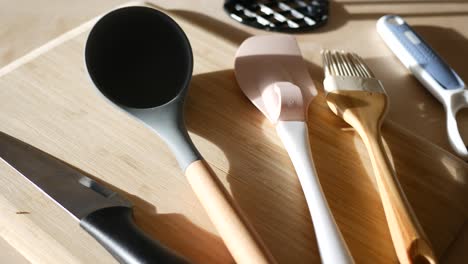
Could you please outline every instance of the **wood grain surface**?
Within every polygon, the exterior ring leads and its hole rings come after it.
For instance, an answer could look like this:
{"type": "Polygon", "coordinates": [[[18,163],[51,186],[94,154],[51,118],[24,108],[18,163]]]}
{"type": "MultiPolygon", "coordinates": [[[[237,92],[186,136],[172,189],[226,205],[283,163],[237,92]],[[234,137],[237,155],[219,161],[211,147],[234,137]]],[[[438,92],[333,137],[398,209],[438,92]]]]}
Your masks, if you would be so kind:
{"type": "MultiPolygon", "coordinates": [[[[321,47],[352,49],[365,57],[377,76],[382,78],[391,98],[390,119],[397,121],[399,116],[408,116],[402,127],[390,122],[385,122],[383,134],[393,157],[393,163],[406,194],[442,263],[462,263],[468,258],[460,243],[466,243],[468,211],[467,164],[446,151],[445,138],[433,134],[443,134],[443,113],[436,102],[409,76],[376,35],[373,22],[381,14],[400,11],[411,22],[434,25],[441,24],[458,30],[451,37],[452,43],[467,43],[460,36],[468,36],[466,25],[468,7],[463,0],[422,6],[413,0],[390,3],[346,1],[332,3],[336,18],[325,28],[311,35],[298,35],[298,40],[320,94],[309,107],[309,127],[311,146],[320,179],[332,210],[357,263],[395,263],[396,259],[366,150],[358,135],[328,109],[323,96],[321,82],[323,78],[319,54],[321,47]],[[420,107],[419,101],[407,102],[400,98],[420,98],[425,112],[414,111],[414,107],[420,107]],[[427,139],[422,139],[408,133],[408,127],[427,139]],[[428,143],[427,138],[439,145],[428,143]]],[[[120,192],[135,204],[136,222],[147,232],[197,263],[233,263],[232,259],[212,226],[169,151],[162,141],[144,126],[108,104],[95,91],[86,73],[82,56],[88,24],[39,50],[29,57],[0,70],[0,130],[19,138],[91,174],[98,180],[120,192]]],[[[320,263],[312,226],[303,195],[292,165],[273,127],[242,94],[235,81],[232,66],[235,51],[242,40],[253,34],[266,34],[237,25],[228,18],[215,19],[223,13],[212,3],[194,1],[214,15],[209,16],[193,11],[171,9],[170,13],[187,33],[194,51],[195,69],[186,110],[190,135],[211,167],[249,217],[259,233],[280,263],[320,263]]],[[[61,209],[4,163],[0,161],[0,236],[30,263],[95,263],[115,263],[114,259],[88,235],[61,209]]],[[[449,32],[433,26],[427,34],[440,37],[449,32]]],[[[462,64],[453,65],[463,78],[468,79],[462,64]]],[[[104,11],[108,2],[97,7],[94,15],[104,11]]],[[[460,56],[461,51],[450,60],[461,62],[460,56]]],[[[13,57],[27,50],[19,50],[13,57]]]]}

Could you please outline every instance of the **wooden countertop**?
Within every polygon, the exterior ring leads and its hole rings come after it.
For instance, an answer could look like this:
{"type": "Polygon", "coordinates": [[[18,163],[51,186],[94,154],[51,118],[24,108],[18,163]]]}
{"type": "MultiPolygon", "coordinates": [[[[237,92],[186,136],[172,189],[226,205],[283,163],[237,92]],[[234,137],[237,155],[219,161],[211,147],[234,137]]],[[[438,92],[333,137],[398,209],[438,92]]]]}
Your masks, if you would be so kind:
{"type": "MultiPolygon", "coordinates": [[[[390,136],[388,142],[394,156],[398,157],[396,166],[411,202],[418,208],[417,212],[434,244],[441,249],[443,263],[457,263],[468,258],[463,249],[467,244],[468,228],[464,221],[454,224],[458,236],[450,237],[434,225],[466,219],[468,198],[467,168],[463,162],[452,155],[445,134],[444,114],[441,105],[425,91],[393,56],[375,32],[375,20],[383,14],[397,13],[405,17],[434,47],[453,67],[463,79],[468,80],[468,67],[464,66],[468,57],[468,1],[334,1],[332,5],[330,23],[322,29],[310,34],[297,35],[305,59],[309,61],[311,74],[317,83],[321,82],[321,75],[319,52],[322,47],[352,50],[364,57],[384,84],[391,99],[391,108],[387,119],[392,121],[385,129],[385,134],[390,136]],[[436,202],[441,200],[430,200],[432,196],[449,197],[446,212],[441,205],[423,203],[429,201],[436,202]],[[431,193],[421,194],[416,186],[438,184],[427,188],[431,193]],[[429,213],[431,206],[441,210],[439,218],[429,213]],[[408,135],[409,131],[420,138],[408,135]],[[440,175],[441,179],[436,179],[434,175],[440,175]]],[[[113,8],[125,1],[90,1],[70,2],[45,0],[32,2],[0,1],[0,49],[0,66],[7,65],[37,47],[105,11],[113,8]]],[[[295,205],[281,204],[281,200],[275,199],[276,205],[265,200],[267,213],[254,213],[262,203],[248,204],[256,195],[240,195],[249,189],[238,181],[249,181],[243,173],[250,174],[242,164],[232,163],[232,158],[241,154],[232,150],[233,144],[221,141],[222,135],[211,133],[193,122],[200,118],[193,112],[206,110],[206,103],[195,103],[203,100],[195,96],[188,117],[193,132],[204,137],[215,145],[197,136],[196,142],[211,165],[220,168],[217,172],[225,183],[229,182],[232,191],[281,262],[293,256],[282,249],[280,244],[272,241],[285,235],[285,231],[298,235],[296,243],[306,242],[313,244],[313,235],[308,234],[307,212],[300,213],[305,219],[281,231],[268,230],[272,225],[262,225],[262,221],[282,223],[279,219],[269,219],[272,209],[278,206],[292,206],[290,214],[306,210],[303,201],[295,205]],[[227,159],[231,163],[227,169],[222,169],[227,159]]],[[[381,209],[371,181],[359,183],[346,182],[350,187],[333,179],[324,178],[336,173],[325,157],[314,156],[326,192],[330,193],[331,207],[338,216],[338,221],[357,260],[363,263],[379,259],[393,259],[390,244],[367,237],[369,233],[362,230],[365,226],[349,225],[373,222],[373,230],[385,240],[389,239],[380,210],[374,218],[357,220],[359,212],[346,212],[342,203],[366,211],[358,197],[376,199],[363,204],[381,209]],[[385,248],[390,252],[375,250],[369,241],[385,248]],[[365,190],[366,195],[358,195],[365,190]],[[352,233],[365,234],[359,236],[352,233]]],[[[152,1],[189,23],[205,29],[210,35],[205,38],[215,38],[230,45],[226,55],[228,59],[232,51],[242,40],[251,35],[266,33],[239,25],[224,14],[217,1],[152,1]]],[[[204,236],[218,249],[217,258],[204,252],[205,260],[230,259],[216,236],[206,234],[214,232],[200,208],[195,202],[178,207],[175,212],[168,200],[162,197],[149,197],[150,190],[141,190],[144,195],[131,198],[147,211],[158,203],[158,215],[177,214],[178,223],[195,223],[188,231],[204,236]],[[142,197],[155,203],[138,202],[142,197]],[[189,207],[193,207],[189,213],[183,211],[189,207]]],[[[30,233],[19,234],[0,226],[0,253],[0,260],[8,260],[12,263],[33,262],[49,259],[40,257],[42,253],[19,247],[19,235],[30,236],[30,233]]],[[[357,137],[347,136],[328,143],[325,135],[312,133],[311,138],[325,141],[312,146],[314,153],[330,144],[350,144],[345,141],[354,139],[357,151],[349,157],[361,159],[349,164],[340,164],[339,169],[348,170],[346,175],[360,175],[362,181],[362,165],[370,176],[368,160],[357,137]]],[[[200,86],[209,82],[211,90],[222,79],[232,79],[232,64],[229,60],[223,63],[199,66],[195,73],[193,87],[210,95],[210,90],[200,86]]],[[[303,261],[320,263],[315,244],[309,252],[294,251],[296,263],[303,261]]],[[[106,169],[93,169],[91,162],[82,160],[79,164],[97,176],[106,179],[106,169]]],[[[344,126],[338,120],[322,115],[320,109],[311,107],[310,114],[318,116],[338,126],[344,126]]],[[[4,124],[0,129],[13,135],[34,141],[34,135],[11,130],[4,124]]],[[[74,159],[66,150],[56,149],[45,144],[45,148],[64,159],[74,159]]],[[[282,152],[278,169],[295,175],[282,152]]],[[[256,120],[268,138],[277,144],[277,140],[268,125],[256,120]]],[[[280,180],[268,184],[268,178],[262,178],[265,172],[259,172],[260,190],[272,184],[282,186],[280,180]]],[[[284,191],[298,190],[295,177],[289,177],[284,191]]],[[[268,158],[262,158],[255,154],[255,150],[244,150],[241,155],[248,153],[259,162],[268,162],[268,158]]],[[[38,225],[44,228],[35,235],[53,236],[53,230],[44,226],[43,222],[38,225]]],[[[7,178],[16,176],[8,172],[0,176],[2,184],[14,186],[7,178]]],[[[2,209],[13,210],[12,204],[3,196],[2,209]]],[[[173,174],[174,161],[166,158],[167,172],[173,174]]],[[[137,210],[137,218],[144,223],[145,214],[137,210]]],[[[156,220],[166,226],[169,218],[160,217],[156,220]]],[[[83,261],[79,256],[69,256],[72,262],[83,261]]],[[[168,241],[183,251],[187,246],[168,241]]],[[[463,112],[461,116],[462,125],[467,124],[467,118],[463,112]]],[[[193,251],[184,253],[192,255],[204,248],[198,247],[193,251]]],[[[3,218],[5,226],[15,227],[3,218]]],[[[209,49],[205,49],[203,54],[210,57],[209,49]]],[[[190,192],[187,186],[181,185],[183,191],[190,192]]],[[[131,192],[122,184],[118,188],[131,192]]],[[[462,133],[468,136],[468,129],[462,129],[462,133]]],[[[214,117],[207,122],[216,122],[218,118],[214,117]]],[[[132,190],[132,194],[140,194],[139,190],[132,190]]],[[[319,97],[317,105],[324,104],[319,97]]],[[[32,191],[31,186],[26,186],[26,190],[32,191]]],[[[49,245],[60,247],[56,242],[49,245]]],[[[27,221],[42,221],[34,218],[27,221]]],[[[8,119],[11,126],[14,119],[8,119]]],[[[289,194],[295,197],[301,194],[289,194]]],[[[32,192],[31,197],[38,196],[32,192]]],[[[210,96],[221,96],[215,93],[210,96]]],[[[0,166],[0,171],[6,170],[0,166]]]]}

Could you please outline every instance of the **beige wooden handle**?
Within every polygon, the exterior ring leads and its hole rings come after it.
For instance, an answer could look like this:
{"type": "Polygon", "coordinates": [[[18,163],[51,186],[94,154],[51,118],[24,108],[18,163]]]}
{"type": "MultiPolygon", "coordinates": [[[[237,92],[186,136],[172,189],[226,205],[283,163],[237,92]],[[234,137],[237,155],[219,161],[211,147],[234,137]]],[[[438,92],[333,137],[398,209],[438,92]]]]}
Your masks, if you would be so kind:
{"type": "Polygon", "coordinates": [[[436,259],[430,244],[425,235],[400,185],[384,149],[380,133],[372,133],[373,135],[363,139],[369,151],[380,195],[394,246],[399,260],[401,264],[405,264],[428,263],[433,264],[437,263],[436,259]]]}
{"type": "Polygon", "coordinates": [[[221,237],[237,263],[241,264],[254,263],[258,264],[269,263],[276,263],[276,262],[252,227],[226,191],[223,186],[203,160],[198,160],[188,166],[185,173],[187,178],[195,193],[221,237]]]}

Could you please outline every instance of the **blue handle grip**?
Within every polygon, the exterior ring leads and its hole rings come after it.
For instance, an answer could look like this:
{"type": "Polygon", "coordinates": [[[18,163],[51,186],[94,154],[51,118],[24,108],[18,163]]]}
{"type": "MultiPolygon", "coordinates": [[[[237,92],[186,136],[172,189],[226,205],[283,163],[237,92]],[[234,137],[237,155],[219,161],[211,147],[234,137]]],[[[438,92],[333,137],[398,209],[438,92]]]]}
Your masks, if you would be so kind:
{"type": "Polygon", "coordinates": [[[416,61],[426,71],[440,84],[443,89],[450,90],[464,88],[464,84],[463,82],[453,69],[451,69],[435,51],[400,17],[391,15],[386,17],[385,24],[406,50],[416,61]]]}

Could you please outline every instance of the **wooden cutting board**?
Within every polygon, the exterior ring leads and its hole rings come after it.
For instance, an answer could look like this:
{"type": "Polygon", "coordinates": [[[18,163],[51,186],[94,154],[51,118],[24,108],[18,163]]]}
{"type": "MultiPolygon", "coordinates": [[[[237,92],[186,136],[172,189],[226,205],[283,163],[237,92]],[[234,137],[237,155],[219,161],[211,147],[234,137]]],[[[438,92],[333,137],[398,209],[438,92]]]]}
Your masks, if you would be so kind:
{"type": "MultiPolygon", "coordinates": [[[[87,75],[83,59],[84,43],[94,20],[67,33],[0,70],[0,130],[35,146],[93,175],[96,179],[124,195],[134,203],[136,223],[151,235],[197,263],[233,263],[232,259],[195,197],[167,147],[158,137],[144,126],[110,105],[98,95],[87,75]]],[[[321,263],[308,210],[293,167],[273,127],[242,94],[234,79],[233,60],[237,46],[250,35],[226,24],[211,24],[204,18],[180,11],[168,13],[181,25],[191,42],[195,59],[195,68],[186,109],[188,128],[194,142],[221,180],[249,217],[265,242],[280,263],[321,263]]],[[[309,108],[309,127],[311,146],[320,179],[332,210],[357,263],[395,263],[396,259],[366,150],[358,136],[328,109],[324,101],[322,82],[323,76],[317,50],[308,46],[305,53],[310,72],[320,92],[309,108]]],[[[385,123],[384,133],[399,179],[440,259],[459,263],[467,258],[454,248],[460,240],[459,235],[467,232],[463,225],[468,221],[468,167],[464,162],[437,147],[415,137],[391,123],[385,123]]],[[[79,227],[70,216],[6,164],[0,160],[0,235],[31,263],[115,263],[114,259],[96,242],[79,227]]]]}

